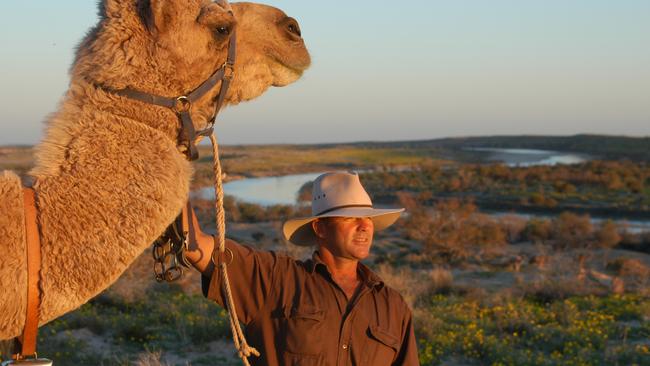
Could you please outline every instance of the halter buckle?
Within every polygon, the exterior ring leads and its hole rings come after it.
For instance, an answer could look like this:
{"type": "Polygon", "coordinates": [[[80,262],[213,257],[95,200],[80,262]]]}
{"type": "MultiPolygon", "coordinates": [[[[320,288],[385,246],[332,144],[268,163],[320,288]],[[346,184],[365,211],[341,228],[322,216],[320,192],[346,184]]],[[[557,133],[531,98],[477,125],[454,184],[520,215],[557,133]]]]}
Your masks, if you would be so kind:
{"type": "Polygon", "coordinates": [[[172,108],[175,112],[180,114],[181,113],[189,111],[191,106],[191,102],[187,96],[180,96],[175,99],[175,102],[172,108]]]}
{"type": "Polygon", "coordinates": [[[225,79],[232,80],[232,77],[233,79],[235,73],[234,68],[234,63],[229,61],[226,61],[222,67],[224,68],[224,73],[223,78],[225,79]]]}

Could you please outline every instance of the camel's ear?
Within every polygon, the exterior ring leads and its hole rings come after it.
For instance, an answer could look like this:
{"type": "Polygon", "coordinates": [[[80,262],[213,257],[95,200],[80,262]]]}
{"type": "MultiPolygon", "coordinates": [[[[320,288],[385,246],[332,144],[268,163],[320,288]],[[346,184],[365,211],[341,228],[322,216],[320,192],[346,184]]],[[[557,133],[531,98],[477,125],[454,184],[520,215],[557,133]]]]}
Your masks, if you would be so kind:
{"type": "Polygon", "coordinates": [[[121,16],[125,7],[124,1],[120,0],[104,0],[99,2],[99,16],[105,18],[116,18],[121,16]]]}
{"type": "Polygon", "coordinates": [[[169,25],[171,19],[167,13],[168,7],[170,1],[164,0],[150,0],[150,13],[151,17],[150,22],[154,26],[155,30],[159,32],[163,32],[169,25]]]}
{"type": "MultiPolygon", "coordinates": [[[[141,17],[147,29],[153,34],[162,33],[173,26],[171,25],[181,16],[181,12],[185,10],[177,0],[141,0],[138,9],[141,17]]],[[[186,1],[182,1],[186,8],[188,5],[186,1]]]]}
{"type": "Polygon", "coordinates": [[[235,26],[235,20],[230,7],[227,1],[225,4],[218,2],[214,2],[202,8],[199,17],[197,18],[197,22],[210,28],[217,29],[225,29],[229,34],[235,26]]]}

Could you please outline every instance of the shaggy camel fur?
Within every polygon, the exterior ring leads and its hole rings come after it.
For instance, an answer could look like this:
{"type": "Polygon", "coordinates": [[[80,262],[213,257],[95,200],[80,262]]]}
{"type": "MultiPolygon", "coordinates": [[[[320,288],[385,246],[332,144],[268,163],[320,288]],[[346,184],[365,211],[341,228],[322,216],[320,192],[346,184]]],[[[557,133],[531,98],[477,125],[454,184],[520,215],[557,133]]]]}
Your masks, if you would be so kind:
{"type": "MultiPolygon", "coordinates": [[[[42,239],[41,302],[40,325],[78,307],[113,283],[140,253],[152,243],[177,216],[188,196],[192,167],[177,147],[179,120],[171,110],[123,98],[98,87],[114,90],[128,88],[172,98],[194,89],[226,61],[229,34],[237,28],[237,60],[234,79],[225,100],[230,105],[255,98],[271,86],[284,86],[298,79],[311,62],[297,23],[276,8],[252,3],[231,4],[234,15],[226,11],[224,5],[206,0],[103,0],[99,6],[100,20],[80,44],[71,71],[70,86],[58,110],[48,120],[45,139],[37,148],[36,167],[29,173],[34,178],[42,239]]],[[[24,324],[26,300],[26,271],[20,179],[13,173],[5,172],[0,175],[0,231],[2,258],[0,275],[0,340],[18,336],[24,324]]],[[[191,112],[197,130],[205,127],[212,112],[212,101],[218,93],[218,87],[193,105],[191,112]]]]}

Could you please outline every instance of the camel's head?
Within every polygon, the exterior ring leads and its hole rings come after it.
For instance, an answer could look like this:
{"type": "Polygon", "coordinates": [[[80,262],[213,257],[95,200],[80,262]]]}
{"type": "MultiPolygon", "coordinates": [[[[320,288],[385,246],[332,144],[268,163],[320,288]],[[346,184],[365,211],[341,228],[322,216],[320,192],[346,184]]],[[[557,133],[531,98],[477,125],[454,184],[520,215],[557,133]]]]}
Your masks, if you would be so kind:
{"type": "MultiPolygon", "coordinates": [[[[129,88],[168,97],[174,97],[195,89],[226,61],[230,37],[236,29],[237,41],[237,60],[235,66],[235,75],[226,98],[226,104],[234,104],[257,97],[271,86],[283,86],[297,80],[310,64],[310,57],[303,41],[298,23],[280,10],[269,6],[251,3],[237,3],[230,5],[224,0],[213,1],[203,0],[103,0],[100,4],[100,22],[80,44],[72,71],[72,79],[80,78],[111,89],[129,88]]],[[[192,107],[193,118],[199,128],[211,113],[211,101],[218,92],[216,88],[192,107]]]]}
{"type": "Polygon", "coordinates": [[[298,22],[279,9],[264,5],[251,3],[233,3],[232,7],[237,21],[237,28],[238,60],[235,68],[237,75],[233,82],[234,92],[229,98],[230,103],[237,103],[244,100],[249,100],[260,95],[270,86],[285,86],[297,80],[310,64],[310,57],[304,44],[298,22]]]}

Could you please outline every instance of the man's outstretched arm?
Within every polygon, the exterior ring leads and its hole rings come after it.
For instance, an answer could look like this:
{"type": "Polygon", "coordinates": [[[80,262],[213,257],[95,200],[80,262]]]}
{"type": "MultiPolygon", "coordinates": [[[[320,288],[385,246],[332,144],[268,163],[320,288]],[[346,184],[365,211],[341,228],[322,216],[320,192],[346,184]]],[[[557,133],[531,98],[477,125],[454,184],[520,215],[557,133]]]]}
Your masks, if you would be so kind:
{"type": "MultiPolygon", "coordinates": [[[[226,240],[226,250],[228,254],[223,257],[226,262],[228,275],[233,296],[240,319],[246,324],[257,317],[262,308],[266,305],[275,303],[278,291],[274,287],[274,277],[279,273],[285,273],[290,262],[286,260],[280,260],[275,253],[256,250],[250,247],[241,245],[231,240],[226,240]]],[[[222,288],[222,284],[225,279],[221,271],[215,269],[215,265],[212,261],[212,254],[215,247],[215,238],[201,231],[194,209],[188,209],[190,230],[188,246],[186,257],[195,268],[202,273],[202,284],[204,295],[223,306],[225,305],[225,295],[222,288]]]]}
{"type": "Polygon", "coordinates": [[[214,270],[214,264],[212,263],[211,256],[215,246],[215,241],[213,236],[206,234],[201,230],[197,217],[193,208],[188,204],[189,209],[187,211],[189,216],[188,221],[190,230],[189,235],[188,248],[186,252],[186,257],[191,264],[206,277],[210,278],[214,270]]]}

